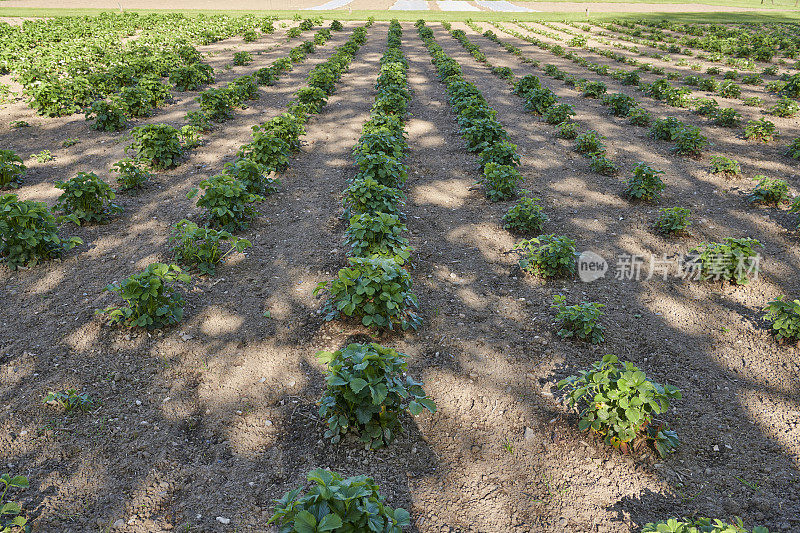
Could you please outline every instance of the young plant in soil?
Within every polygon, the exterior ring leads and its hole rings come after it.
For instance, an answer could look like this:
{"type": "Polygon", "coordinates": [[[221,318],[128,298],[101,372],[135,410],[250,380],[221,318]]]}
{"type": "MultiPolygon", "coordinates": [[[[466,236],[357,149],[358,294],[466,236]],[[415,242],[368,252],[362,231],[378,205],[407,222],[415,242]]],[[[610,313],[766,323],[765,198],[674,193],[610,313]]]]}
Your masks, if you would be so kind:
{"type": "Polygon", "coordinates": [[[198,89],[202,86],[214,82],[214,72],[212,67],[208,65],[200,63],[195,63],[187,66],[185,65],[176,67],[169,75],[169,81],[174,85],[176,90],[181,91],[193,91],[198,89]]]}
{"type": "Polygon", "coordinates": [[[769,111],[772,115],[785,118],[790,118],[795,116],[800,110],[800,103],[794,100],[782,96],[778,101],[769,111]]]}
{"type": "Polygon", "coordinates": [[[525,234],[541,234],[542,230],[549,219],[543,211],[538,198],[521,197],[519,201],[506,212],[502,219],[504,228],[508,229],[515,232],[525,234]]]}
{"type": "Polygon", "coordinates": [[[357,214],[371,214],[386,213],[401,216],[401,209],[405,205],[406,197],[401,189],[384,185],[371,178],[359,178],[351,181],[349,186],[344,191],[344,217],[348,219],[357,214]]]}
{"type": "Polygon", "coordinates": [[[649,202],[654,202],[658,200],[665,186],[660,176],[664,172],[653,169],[643,162],[639,162],[633,169],[633,174],[629,179],[624,194],[628,199],[649,202]]]}
{"type": "Polygon", "coordinates": [[[27,533],[30,529],[30,525],[26,517],[22,515],[23,511],[20,504],[6,499],[6,495],[10,489],[15,488],[24,489],[28,487],[29,483],[27,477],[20,475],[12,476],[9,474],[5,473],[0,476],[0,504],[0,533],[8,533],[23,532],[27,533]]]}
{"type": "Polygon", "coordinates": [[[369,327],[386,328],[392,330],[397,324],[404,330],[417,328],[421,323],[421,317],[415,312],[418,306],[417,297],[411,291],[412,284],[410,276],[407,271],[391,259],[349,257],[349,265],[339,270],[337,277],[328,282],[321,282],[314,290],[315,297],[325,290],[329,296],[324,308],[326,313],[325,320],[332,320],[343,314],[349,317],[359,317],[363,325],[369,327]]]}
{"type": "Polygon", "coordinates": [[[251,159],[241,158],[234,162],[226,163],[223,169],[223,173],[233,177],[243,183],[247,192],[258,195],[267,196],[276,193],[281,183],[279,179],[270,176],[271,169],[251,159]]]}
{"type": "Polygon", "coordinates": [[[572,122],[564,122],[559,125],[559,130],[557,135],[561,138],[571,140],[575,139],[578,135],[578,127],[576,123],[572,122]]]}
{"type": "Polygon", "coordinates": [[[668,429],[666,423],[658,421],[653,417],[668,411],[671,400],[682,398],[680,390],[670,385],[663,385],[649,381],[644,373],[631,363],[626,361],[621,367],[616,355],[606,355],[602,360],[594,363],[590,369],[582,371],[559,382],[558,388],[567,391],[566,405],[577,411],[580,418],[578,426],[581,431],[589,430],[602,436],[605,442],[626,453],[634,451],[643,442],[651,442],[660,456],[664,457],[675,450],[679,443],[677,435],[668,429]]]}
{"type": "Polygon", "coordinates": [[[18,188],[22,183],[22,178],[26,170],[23,159],[11,150],[4,149],[0,151],[0,189],[7,188],[18,188]]]}
{"type": "Polygon", "coordinates": [[[126,153],[130,150],[136,151],[138,159],[148,162],[153,169],[167,169],[177,166],[178,162],[184,151],[181,142],[179,131],[175,128],[166,124],[149,124],[142,126],[137,126],[131,132],[130,137],[134,141],[125,149],[126,153]]]}
{"type": "Polygon", "coordinates": [[[650,125],[652,120],[652,116],[647,110],[640,107],[636,107],[630,111],[629,115],[628,115],[630,123],[633,125],[641,127],[646,127],[650,125]]]}
{"type": "Polygon", "coordinates": [[[760,258],[754,248],[762,245],[758,240],[750,238],[726,238],[724,242],[702,243],[690,250],[690,260],[686,265],[696,271],[703,280],[728,281],[738,285],[748,285],[751,276],[757,276],[760,269],[760,258]]]}
{"type": "Polygon", "coordinates": [[[574,274],[576,267],[576,256],[575,241],[565,236],[557,236],[549,234],[522,241],[515,246],[513,251],[522,256],[519,262],[519,266],[523,271],[544,278],[568,277],[574,274]]]}
{"type": "Polygon", "coordinates": [[[711,166],[710,171],[714,174],[721,174],[727,178],[732,178],[741,174],[741,168],[738,161],[722,156],[712,156],[711,161],[711,166]]]}
{"type": "Polygon", "coordinates": [[[605,146],[602,140],[602,136],[593,130],[589,130],[577,136],[575,140],[575,150],[580,153],[586,156],[590,156],[592,154],[603,151],[605,146]]]}
{"type": "Polygon", "coordinates": [[[590,167],[591,170],[603,176],[613,176],[617,174],[618,168],[611,160],[607,158],[606,153],[601,151],[591,154],[590,167]]]}
{"type": "Polygon", "coordinates": [[[748,196],[748,201],[752,203],[772,205],[776,207],[785,202],[789,199],[789,186],[787,180],[759,175],[758,175],[752,178],[757,183],[754,189],[748,196]]]}
{"type": "Polygon", "coordinates": [[[767,143],[773,140],[777,134],[775,124],[766,119],[749,120],[745,126],[744,135],[745,139],[749,140],[754,139],[761,142],[767,143]]]}
{"type": "Polygon", "coordinates": [[[688,235],[688,228],[691,224],[690,218],[691,214],[690,210],[686,208],[676,207],[670,208],[663,208],[659,210],[659,216],[654,224],[654,229],[660,234],[672,236],[679,236],[688,235]]]}
{"type": "Polygon", "coordinates": [[[306,479],[314,485],[304,492],[304,486],[288,492],[280,499],[275,500],[274,513],[267,524],[276,524],[278,533],[343,532],[347,531],[358,532],[375,531],[385,533],[401,533],[403,528],[410,525],[410,514],[402,508],[394,509],[386,505],[377,485],[371,478],[361,475],[345,479],[337,473],[321,469],[310,471],[306,479]]]}
{"type": "Polygon", "coordinates": [[[151,179],[153,175],[143,168],[134,160],[129,158],[126,158],[119,161],[112,166],[109,171],[118,173],[117,182],[121,190],[126,191],[143,187],[145,183],[151,179]]]}
{"type": "Polygon", "coordinates": [[[53,186],[64,191],[57,200],[53,208],[55,212],[61,212],[65,215],[70,216],[79,224],[83,222],[105,222],[112,216],[122,212],[122,208],[113,203],[116,195],[108,184],[93,173],[79,172],[76,176],[65,182],[61,181],[56,181],[53,186]]]}
{"type": "Polygon", "coordinates": [[[169,265],[161,263],[152,263],[141,272],[132,275],[121,282],[109,284],[104,290],[117,293],[127,304],[121,307],[111,306],[96,313],[107,316],[110,323],[123,325],[129,327],[141,327],[149,329],[156,329],[180,322],[183,316],[184,299],[175,289],[174,285],[178,282],[187,283],[191,281],[189,275],[184,273],[176,264],[169,265]]]}
{"type": "Polygon", "coordinates": [[[484,168],[483,178],[479,182],[484,188],[485,193],[488,199],[493,202],[510,199],[516,196],[518,188],[518,184],[524,180],[522,176],[515,167],[508,165],[504,165],[493,163],[488,163],[484,168]]]}
{"type": "Polygon", "coordinates": [[[85,413],[97,406],[97,404],[88,393],[80,393],[75,389],[68,389],[61,391],[49,391],[47,395],[43,398],[42,403],[55,406],[61,407],[66,413],[71,414],[77,411],[85,413]]]}
{"type": "Polygon", "coordinates": [[[752,530],[746,529],[742,519],[736,516],[732,524],[719,519],[712,519],[701,517],[695,518],[683,518],[681,519],[671,518],[667,520],[654,523],[647,523],[642,530],[642,533],[770,533],[767,527],[755,526],[752,530]]]}
{"type": "Polygon", "coordinates": [[[174,243],[172,251],[177,261],[210,276],[215,274],[216,265],[220,263],[230,254],[234,252],[241,252],[253,245],[246,239],[236,237],[224,230],[219,231],[205,227],[201,227],[185,219],[180,221],[174,226],[170,241],[174,243]],[[223,251],[223,242],[227,250],[223,251]]]}
{"type": "Polygon", "coordinates": [[[86,120],[95,120],[91,127],[96,130],[110,132],[120,131],[126,127],[127,121],[123,109],[116,104],[105,100],[95,100],[86,111],[85,116],[86,120]]]}
{"type": "Polygon", "coordinates": [[[672,150],[673,154],[684,155],[692,157],[699,157],[706,146],[710,144],[707,138],[701,132],[700,127],[687,127],[679,130],[674,136],[675,145],[672,150]]]}
{"type": "Polygon", "coordinates": [[[236,66],[244,66],[252,63],[253,59],[250,53],[246,51],[240,51],[234,53],[233,60],[233,64],[236,66]]]}
{"type": "Polygon", "coordinates": [[[800,159],[800,136],[799,138],[794,139],[787,149],[785,155],[794,159],[800,159]]]}
{"type": "Polygon", "coordinates": [[[557,311],[556,319],[561,321],[561,329],[556,333],[562,338],[574,338],[596,344],[603,343],[605,327],[597,322],[603,314],[602,308],[606,306],[595,302],[585,302],[569,306],[565,304],[567,298],[563,295],[555,295],[551,307],[557,311]]]}
{"type": "Polygon", "coordinates": [[[763,310],[765,312],[764,319],[771,323],[773,332],[778,340],[785,339],[789,341],[796,341],[800,340],[800,300],[787,301],[783,294],[775,300],[768,303],[763,310]]]}
{"type": "MultiPolygon", "coordinates": [[[[228,231],[234,231],[247,228],[251,219],[258,214],[257,210],[253,207],[252,203],[264,200],[262,196],[248,192],[245,184],[230,175],[220,174],[200,182],[199,188],[204,191],[202,196],[197,201],[197,206],[205,209],[210,223],[213,227],[228,231]]],[[[187,198],[193,198],[200,191],[196,188],[188,193],[187,198]]]]}
{"type": "Polygon", "coordinates": [[[350,219],[348,228],[345,232],[345,246],[349,246],[351,257],[372,257],[389,258],[402,265],[409,259],[412,249],[407,238],[402,235],[408,229],[396,215],[385,213],[378,213],[374,214],[356,214],[350,219]]]}
{"type": "Polygon", "coordinates": [[[436,411],[436,404],[427,397],[421,383],[405,375],[408,369],[405,355],[376,343],[366,344],[350,344],[346,348],[332,352],[319,352],[316,357],[327,366],[327,388],[320,402],[319,416],[326,421],[328,427],[324,436],[337,444],[347,432],[352,431],[358,436],[367,449],[377,449],[391,444],[402,429],[400,417],[405,411],[417,416],[425,409],[432,413],[436,411]]]}

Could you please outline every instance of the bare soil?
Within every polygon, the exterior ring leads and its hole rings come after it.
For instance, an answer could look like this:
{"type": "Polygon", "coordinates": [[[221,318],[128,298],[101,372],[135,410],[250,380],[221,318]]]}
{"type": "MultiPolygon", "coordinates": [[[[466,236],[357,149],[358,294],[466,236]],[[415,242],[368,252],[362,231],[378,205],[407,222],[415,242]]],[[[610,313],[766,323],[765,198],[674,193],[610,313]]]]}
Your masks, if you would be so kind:
{"type": "MultiPolygon", "coordinates": [[[[183,217],[199,220],[201,213],[185,194],[201,180],[217,172],[249,138],[250,128],[281,112],[309,70],[348,38],[344,31],[218,129],[176,169],[162,173],[141,193],[118,197],[125,213],[108,224],[63,228],[86,241],[62,259],[16,272],[0,267],[0,458],[5,470],[29,476],[32,486],[18,496],[41,532],[104,531],[121,519],[121,531],[266,531],[272,500],[300,484],[315,466],[374,477],[390,504],[411,510],[414,532],[631,532],[645,523],[675,515],[738,516],[776,531],[800,530],[800,369],[797,346],[775,343],[759,310],[778,294],[800,295],[800,259],[793,217],[781,210],[750,207],[744,199],[755,173],[783,176],[798,190],[797,164],[781,155],[785,142],[799,134],[798,119],[775,119],[783,139],[767,145],[752,144],[685,111],[668,108],[604,77],[611,90],[629,92],[657,116],[672,115],[701,126],[715,145],[701,160],[682,158],[634,127],[463,26],[495,65],[512,67],[518,76],[533,72],[578,112],[575,120],[606,135],[609,155],[624,171],[617,177],[601,177],[543,120],[524,112],[521,100],[436,24],[431,25],[444,49],[462,64],[465,77],[481,89],[520,151],[526,190],[542,200],[550,217],[546,232],[574,236],[580,250],[594,250],[612,263],[620,253],[678,257],[698,242],[751,235],[764,243],[763,276],[746,288],[682,280],[543,281],[521,275],[508,251],[520,238],[503,229],[500,219],[512,202],[489,203],[474,184],[479,172],[475,157],[466,151],[445,94],[414,27],[404,23],[403,49],[410,62],[409,167],[407,221],[415,251],[412,274],[425,322],[417,332],[384,336],[380,341],[409,354],[410,370],[440,407],[437,413],[403,421],[406,431],[390,448],[369,454],[352,441],[335,446],[325,441],[316,406],[325,382],[314,353],[366,338],[367,330],[339,322],[323,323],[312,289],[345,263],[340,195],[353,171],[351,151],[368,116],[388,25],[377,22],[324,111],[308,124],[303,147],[282,179],[283,190],[260,205],[261,217],[243,234],[254,246],[221,266],[214,278],[193,276],[182,325],[151,333],[105,327],[93,312],[117,301],[102,288],[154,261],[169,261],[169,227],[183,217]],[[625,456],[576,428],[576,418],[559,403],[555,382],[611,352],[641,367],[651,379],[680,386],[684,396],[665,417],[683,442],[676,454],[662,461],[646,450],[625,456]],[[597,347],[558,338],[550,304],[555,294],[605,304],[606,343],[597,347]],[[632,204],[620,197],[628,169],[640,159],[663,171],[667,188],[659,206],[632,204]],[[103,403],[95,412],[67,417],[40,402],[48,390],[72,387],[86,391],[103,403]],[[694,221],[691,237],[670,241],[649,229],[658,206],[691,207],[694,221]],[[709,157],[717,152],[740,159],[745,177],[730,182],[708,173],[709,157]]],[[[110,179],[107,169],[124,155],[124,135],[95,132],[81,117],[39,118],[21,101],[0,108],[2,145],[25,156],[48,148],[57,159],[40,164],[31,159],[20,197],[53,203],[58,195],[51,182],[88,170],[110,179]],[[11,120],[28,120],[30,128],[10,129],[11,120]],[[66,138],[80,138],[79,145],[61,148],[66,138]]],[[[251,44],[234,38],[204,48],[222,83],[268,64],[295,45],[280,32],[251,44]],[[254,64],[225,70],[237,50],[254,51],[254,64]]],[[[178,123],[195,106],[195,93],[180,93],[146,122],[178,123]]],[[[593,73],[506,35],[531,57],[592,80],[593,73]]]]}

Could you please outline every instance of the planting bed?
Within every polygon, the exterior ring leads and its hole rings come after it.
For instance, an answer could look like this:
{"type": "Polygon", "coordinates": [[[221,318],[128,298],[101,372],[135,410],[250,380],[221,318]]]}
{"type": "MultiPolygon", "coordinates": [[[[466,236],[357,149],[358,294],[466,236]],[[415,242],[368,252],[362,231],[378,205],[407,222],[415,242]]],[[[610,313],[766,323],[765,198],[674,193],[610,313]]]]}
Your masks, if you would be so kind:
{"type": "MultiPolygon", "coordinates": [[[[340,31],[329,21],[273,21],[274,30],[246,43],[243,34],[263,24],[254,19],[211,42],[185,36],[215,77],[195,90],[172,93],[146,116],[131,118],[121,131],[99,131],[81,113],[49,118],[33,111],[14,71],[0,76],[12,93],[0,107],[0,149],[16,152],[27,168],[16,187],[0,192],[54,206],[62,191],[52,185],[85,171],[118,188],[110,166],[128,156],[132,127],[159,123],[181,128],[204,90],[228,98],[243,76],[255,75],[322,34],[268,84],[259,83],[191,144],[181,137],[182,154],[173,168],[154,170],[143,188],[118,192],[112,202],[123,209],[103,223],[58,222],[60,238],[79,237],[82,242],[55,258],[14,269],[0,262],[0,473],[25,475],[31,486],[8,490],[35,531],[280,531],[270,520],[276,499],[302,484],[316,467],[375,480],[387,505],[410,512],[409,532],[629,532],[671,517],[708,517],[788,532],[800,530],[800,366],[797,339],[776,339],[762,309],[777,298],[800,299],[799,215],[790,211],[800,187],[799,160],[786,152],[800,133],[800,117],[769,114],[781,94],[799,98],[777,82],[800,80],[791,49],[736,75],[743,94],[734,98],[682,83],[688,74],[723,80],[728,56],[701,59],[659,49],[655,38],[633,51],[620,26],[543,23],[427,23],[346,22],[340,31]],[[332,444],[319,409],[329,371],[315,354],[373,341],[407,355],[408,370],[437,408],[400,416],[403,432],[372,452],[352,433],[332,444]],[[681,445],[663,458],[644,437],[615,449],[594,431],[583,431],[557,384],[610,354],[633,364],[654,381],[682,391],[657,418],[678,435],[681,445]],[[366,147],[372,126],[394,118],[402,138],[393,163],[406,180],[390,178],[400,241],[410,256],[375,259],[343,243],[355,223],[343,216],[342,193],[366,174],[358,154],[378,157],[379,149],[366,147]],[[177,286],[185,301],[182,318],[159,330],[114,325],[96,311],[122,304],[119,294],[103,289],[155,263],[179,263],[192,279],[177,286]],[[341,310],[330,288],[314,297],[314,289],[360,259],[394,264],[411,285],[398,315],[384,323],[341,310]],[[228,228],[190,192],[211,176],[235,172],[224,164],[257,158],[258,125],[284,151],[263,159],[267,172],[251,218],[228,228]],[[677,270],[647,280],[652,258],[674,265],[697,245],[747,237],[759,240],[760,274],[746,285],[678,278],[677,270]],[[583,283],[576,274],[548,277],[523,271],[515,245],[539,234],[569,237],[578,252],[593,251],[609,262],[606,277],[583,283]],[[210,275],[175,260],[171,228],[184,219],[230,232],[252,245],[228,254],[210,275]],[[624,93],[654,121],[674,117],[709,141],[697,154],[681,155],[677,138],[659,140],[624,114],[615,117],[593,81],[605,84],[607,94],[624,93]],[[593,158],[579,152],[581,141],[560,137],[561,122],[533,110],[538,97],[513,85],[534,75],[558,104],[570,104],[577,135],[594,130],[603,144],[593,158]],[[558,294],[569,304],[602,303],[602,343],[564,337],[553,303],[558,294]],[[513,144],[520,180],[505,199],[489,201],[496,178],[483,150],[503,138],[513,144]],[[537,199],[547,219],[541,230],[527,235],[504,229],[504,214],[524,196],[537,199]],[[664,186],[656,202],[633,201],[629,179],[639,161],[658,171],[664,186]],[[675,237],[653,229],[661,208],[688,207],[692,225],[675,237]],[[753,201],[757,175],[786,179],[789,197],[774,204],[753,201]],[[741,117],[733,128],[697,113],[694,98],[712,98],[741,117]],[[49,392],[73,389],[93,400],[84,412],[42,402],[49,392]],[[672,72],[671,86],[688,88],[683,108],[645,91],[672,72]],[[473,147],[463,131],[485,124],[487,113],[499,123],[493,142],[473,147]],[[771,120],[780,135],[767,142],[744,138],[747,123],[761,119],[771,120]],[[740,163],[740,174],[712,173],[712,156],[724,156],[740,163]],[[641,280],[616,275],[630,256],[642,256],[641,280]],[[288,112],[305,131],[288,135],[271,120],[288,112]],[[624,84],[616,69],[634,71],[645,62],[638,84],[624,84]],[[476,106],[469,120],[456,121],[467,92],[476,106]],[[740,79],[772,65],[760,85],[744,85],[740,79]],[[602,50],[614,51],[632,61],[610,59],[602,50]],[[743,98],[761,97],[761,106],[746,106],[743,98]],[[597,166],[600,155],[616,168],[597,166]]],[[[798,26],[764,25],[763,30],[800,38],[798,26]]],[[[143,39],[148,29],[140,28],[129,39],[143,39]]],[[[664,29],[677,38],[686,27],[664,29]]],[[[640,24],[640,39],[654,29],[640,24]]]]}

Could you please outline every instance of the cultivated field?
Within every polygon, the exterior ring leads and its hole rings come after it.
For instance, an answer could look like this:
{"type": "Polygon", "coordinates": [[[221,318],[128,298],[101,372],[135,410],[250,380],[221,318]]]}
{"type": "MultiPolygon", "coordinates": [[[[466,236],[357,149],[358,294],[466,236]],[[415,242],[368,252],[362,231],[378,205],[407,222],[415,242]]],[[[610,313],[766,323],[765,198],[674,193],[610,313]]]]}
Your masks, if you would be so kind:
{"type": "Polygon", "coordinates": [[[680,24],[665,22],[404,22],[129,14],[0,23],[0,476],[1,532],[32,531],[244,531],[583,532],[800,531],[800,253],[797,246],[800,221],[800,26],[790,23],[680,24]],[[703,516],[733,524],[704,527],[703,516]]]}

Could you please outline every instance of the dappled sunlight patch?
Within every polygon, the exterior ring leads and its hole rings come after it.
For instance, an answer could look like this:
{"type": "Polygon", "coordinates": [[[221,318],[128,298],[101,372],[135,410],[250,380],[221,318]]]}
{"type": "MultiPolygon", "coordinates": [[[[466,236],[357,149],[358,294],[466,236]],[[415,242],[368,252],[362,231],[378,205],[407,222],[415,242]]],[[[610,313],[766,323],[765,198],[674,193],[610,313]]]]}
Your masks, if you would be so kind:
{"type": "Polygon", "coordinates": [[[455,179],[448,180],[439,180],[428,185],[419,185],[413,186],[410,196],[416,204],[427,205],[434,205],[442,207],[453,208],[462,207],[466,199],[471,195],[470,188],[472,184],[469,180],[455,179]]]}
{"type": "Polygon", "coordinates": [[[204,334],[213,337],[221,336],[230,333],[234,333],[241,328],[244,323],[244,318],[238,314],[219,306],[213,306],[206,309],[200,323],[199,328],[204,334]]]}
{"type": "Polygon", "coordinates": [[[43,294],[57,289],[60,282],[64,279],[66,275],[63,269],[50,269],[45,275],[32,285],[30,290],[35,294],[43,294]]]}
{"type": "Polygon", "coordinates": [[[447,238],[455,242],[459,242],[473,246],[480,251],[485,259],[492,262],[504,262],[508,259],[502,254],[514,246],[514,238],[507,232],[503,231],[499,231],[495,225],[487,223],[481,223],[479,224],[464,224],[452,230],[447,234],[447,238]]]}

